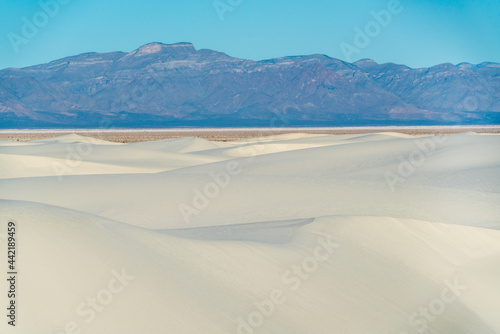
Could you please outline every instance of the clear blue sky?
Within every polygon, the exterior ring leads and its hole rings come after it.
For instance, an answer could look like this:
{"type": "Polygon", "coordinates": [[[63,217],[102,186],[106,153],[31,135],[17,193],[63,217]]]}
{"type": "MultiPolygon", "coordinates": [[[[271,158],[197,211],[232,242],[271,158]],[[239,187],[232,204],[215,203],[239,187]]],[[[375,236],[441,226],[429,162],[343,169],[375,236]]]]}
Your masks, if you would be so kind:
{"type": "Polygon", "coordinates": [[[206,48],[222,51],[232,56],[257,60],[283,56],[319,53],[346,60],[346,54],[341,49],[341,45],[352,45],[357,51],[351,53],[350,61],[370,57],[380,63],[387,62],[403,63],[413,67],[425,67],[445,62],[458,63],[463,62],[480,63],[484,61],[500,62],[500,0],[400,0],[401,5],[386,26],[376,26],[371,11],[387,10],[393,0],[300,0],[219,0],[229,9],[220,15],[213,6],[215,0],[3,0],[0,3],[0,67],[22,67],[46,62],[67,56],[87,52],[131,51],[152,41],[171,43],[185,41],[194,43],[196,48],[206,48]],[[372,29],[370,40],[354,42],[356,26],[363,31],[367,27],[372,29]],[[60,5],[56,13],[45,14],[40,3],[50,3],[54,1],[68,2],[60,5]],[[39,25],[38,31],[30,31],[26,26],[35,23],[39,25]]]}

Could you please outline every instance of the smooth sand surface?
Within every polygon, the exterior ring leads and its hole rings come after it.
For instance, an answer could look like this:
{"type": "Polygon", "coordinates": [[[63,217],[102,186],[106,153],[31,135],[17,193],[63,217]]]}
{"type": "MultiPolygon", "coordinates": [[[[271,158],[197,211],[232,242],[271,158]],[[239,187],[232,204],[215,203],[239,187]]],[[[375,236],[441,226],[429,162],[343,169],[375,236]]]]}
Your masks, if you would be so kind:
{"type": "MultiPolygon", "coordinates": [[[[321,334],[417,334],[500,334],[500,161],[500,135],[469,132],[442,136],[415,136],[393,132],[337,135],[302,133],[286,133],[224,142],[192,137],[133,143],[118,143],[72,134],[28,142],[0,140],[0,246],[3,252],[0,270],[7,273],[6,223],[14,220],[18,227],[18,325],[12,329],[5,318],[0,324],[1,333],[133,333],[222,334],[226,333],[321,334]]],[[[0,294],[8,291],[7,281],[0,281],[0,294]]]]}

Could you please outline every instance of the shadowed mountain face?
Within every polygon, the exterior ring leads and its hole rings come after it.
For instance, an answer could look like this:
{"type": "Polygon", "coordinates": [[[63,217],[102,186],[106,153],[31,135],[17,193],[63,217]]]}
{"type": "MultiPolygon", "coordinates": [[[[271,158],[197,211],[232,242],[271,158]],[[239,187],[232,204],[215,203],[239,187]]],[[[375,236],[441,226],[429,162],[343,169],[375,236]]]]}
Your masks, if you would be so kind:
{"type": "Polygon", "coordinates": [[[191,43],[170,44],[150,43],[132,52],[89,53],[57,60],[49,63],[20,69],[9,68],[0,71],[0,127],[154,127],[177,126],[298,126],[399,125],[484,124],[500,123],[500,64],[491,63],[454,65],[443,64],[428,68],[414,69],[390,63],[380,65],[371,60],[362,60],[351,64],[322,55],[289,57],[260,61],[239,59],[211,50],[196,50],[191,43]]]}

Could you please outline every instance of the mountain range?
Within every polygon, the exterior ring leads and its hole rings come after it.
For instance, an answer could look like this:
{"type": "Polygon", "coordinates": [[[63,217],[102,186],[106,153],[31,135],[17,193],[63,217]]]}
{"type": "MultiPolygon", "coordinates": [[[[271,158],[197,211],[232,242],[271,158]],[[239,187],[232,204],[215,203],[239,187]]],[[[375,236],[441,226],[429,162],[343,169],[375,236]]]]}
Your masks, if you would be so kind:
{"type": "Polygon", "coordinates": [[[350,63],[319,54],[303,56],[294,56],[258,61],[236,58],[220,52],[206,49],[197,50],[191,43],[162,44],[150,43],[131,52],[87,53],[25,68],[7,68],[0,71],[0,128],[72,128],[214,126],[324,126],[500,124],[500,64],[488,62],[477,64],[462,63],[457,65],[446,63],[427,68],[415,68],[391,63],[380,64],[368,59],[350,63]]]}

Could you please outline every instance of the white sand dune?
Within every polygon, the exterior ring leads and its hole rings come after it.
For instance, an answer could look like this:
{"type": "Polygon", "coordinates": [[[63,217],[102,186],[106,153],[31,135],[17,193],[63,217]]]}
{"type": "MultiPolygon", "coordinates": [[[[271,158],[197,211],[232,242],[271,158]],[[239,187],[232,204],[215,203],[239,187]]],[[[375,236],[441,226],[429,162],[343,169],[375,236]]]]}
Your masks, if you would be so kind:
{"type": "Polygon", "coordinates": [[[69,135],[56,138],[34,141],[32,146],[17,142],[10,145],[5,141],[0,146],[0,178],[21,178],[26,177],[78,175],[152,173],[219,161],[226,158],[220,157],[192,154],[182,154],[187,152],[217,147],[218,145],[199,139],[173,140],[173,144],[169,141],[142,143],[124,145],[76,135],[69,135]]]}
{"type": "MultiPolygon", "coordinates": [[[[467,334],[500,334],[500,152],[500,136],[467,133],[442,137],[416,137],[391,133],[365,135],[284,135],[222,143],[190,138],[131,144],[119,144],[72,135],[28,143],[0,142],[0,245],[6,243],[6,222],[15,221],[18,227],[18,320],[16,328],[0,323],[1,333],[170,333],[375,334],[467,334]]],[[[1,280],[0,291],[8,291],[7,281],[1,280]]],[[[0,270],[7,273],[6,260],[1,262],[0,270]]]]}

